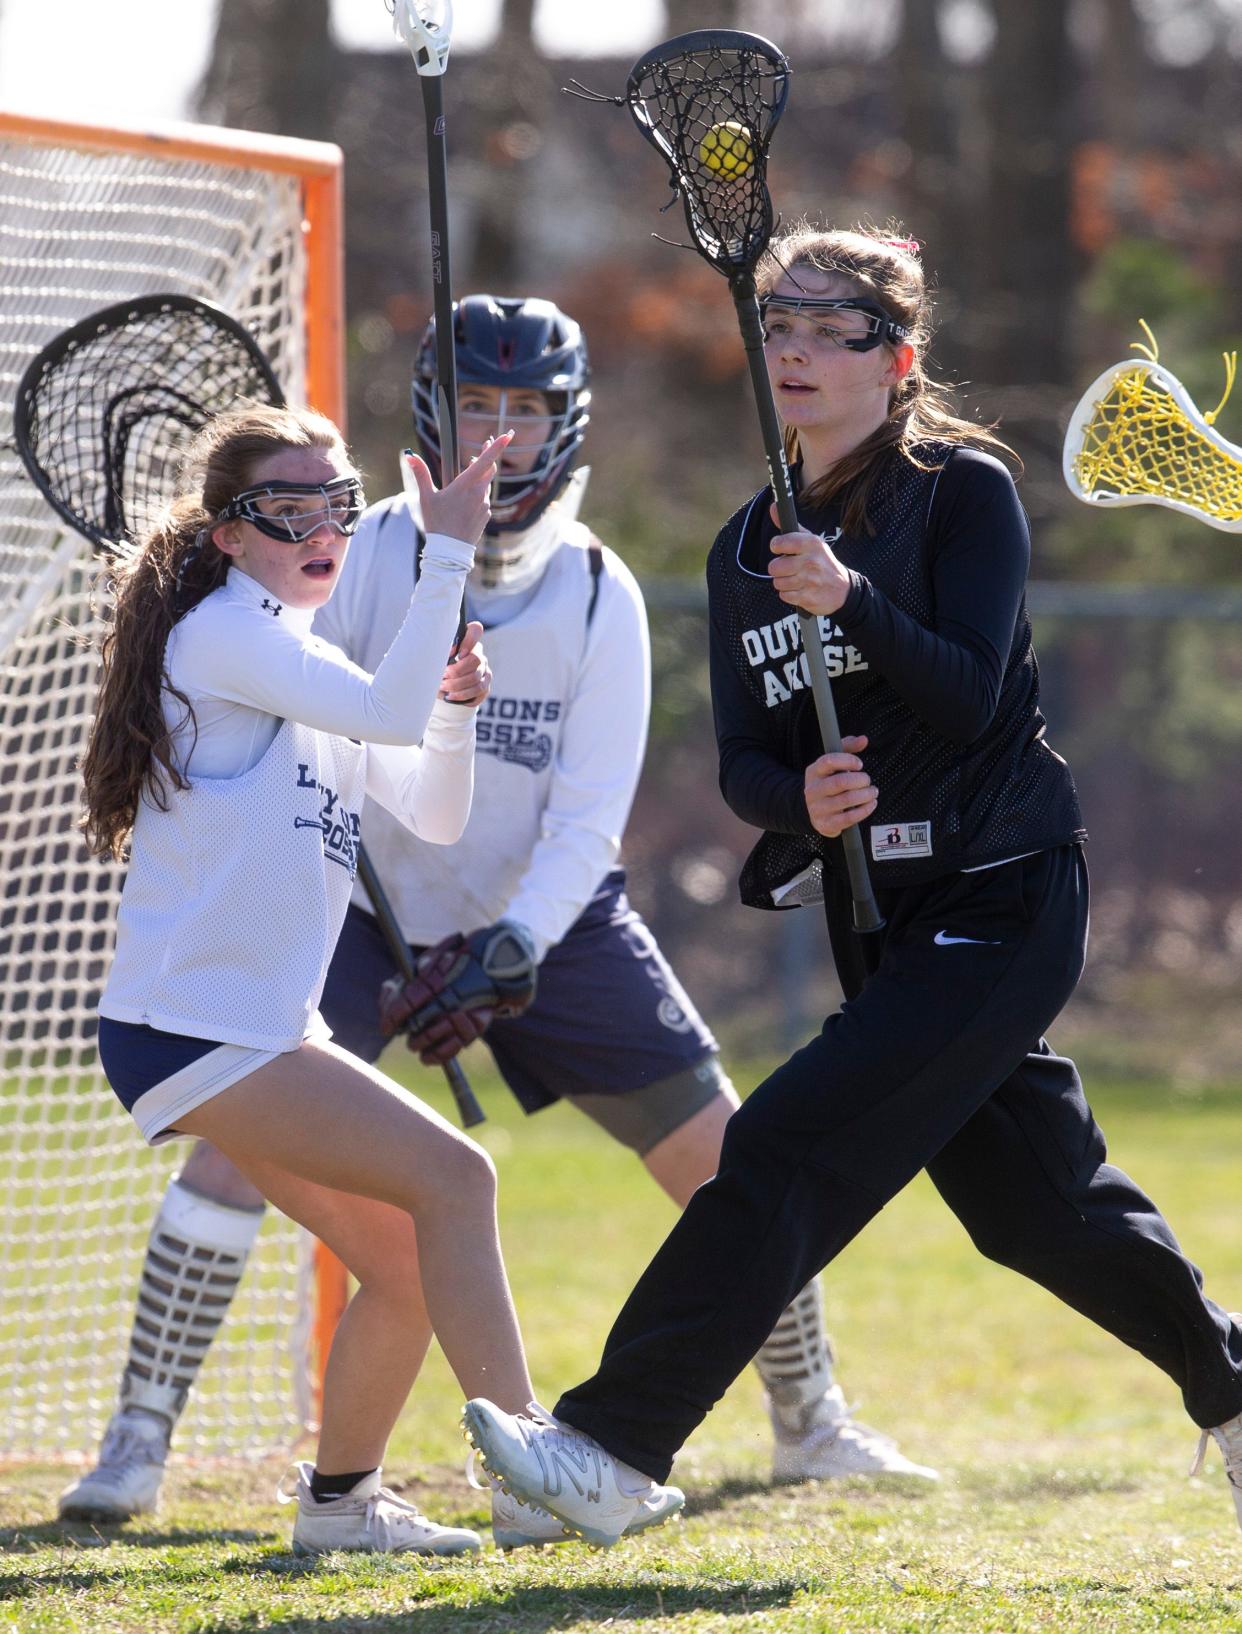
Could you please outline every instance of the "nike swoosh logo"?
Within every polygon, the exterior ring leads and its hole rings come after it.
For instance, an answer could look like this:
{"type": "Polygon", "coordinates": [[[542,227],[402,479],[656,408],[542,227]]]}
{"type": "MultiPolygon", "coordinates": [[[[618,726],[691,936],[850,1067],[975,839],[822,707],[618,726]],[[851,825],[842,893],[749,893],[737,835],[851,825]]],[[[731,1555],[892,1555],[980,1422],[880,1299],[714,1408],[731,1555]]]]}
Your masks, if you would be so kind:
{"type": "Polygon", "coordinates": [[[948,935],[947,931],[941,930],[934,937],[934,944],[938,946],[946,946],[959,944],[976,945],[1002,945],[1002,942],[948,935]]]}

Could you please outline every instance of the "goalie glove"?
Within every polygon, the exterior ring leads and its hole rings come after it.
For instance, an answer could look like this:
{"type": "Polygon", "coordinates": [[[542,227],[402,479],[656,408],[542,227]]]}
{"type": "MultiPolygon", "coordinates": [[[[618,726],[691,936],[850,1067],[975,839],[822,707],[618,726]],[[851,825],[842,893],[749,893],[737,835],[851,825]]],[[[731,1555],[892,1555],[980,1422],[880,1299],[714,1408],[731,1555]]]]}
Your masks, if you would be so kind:
{"type": "Polygon", "coordinates": [[[382,985],[379,1002],[380,1023],[386,1037],[405,1029],[409,1046],[425,1065],[443,1065],[482,1035],[495,1017],[517,1016],[529,1006],[536,992],[537,959],[534,944],[526,927],[513,921],[503,920],[465,935],[453,933],[420,956],[413,980],[395,975],[382,985]]]}

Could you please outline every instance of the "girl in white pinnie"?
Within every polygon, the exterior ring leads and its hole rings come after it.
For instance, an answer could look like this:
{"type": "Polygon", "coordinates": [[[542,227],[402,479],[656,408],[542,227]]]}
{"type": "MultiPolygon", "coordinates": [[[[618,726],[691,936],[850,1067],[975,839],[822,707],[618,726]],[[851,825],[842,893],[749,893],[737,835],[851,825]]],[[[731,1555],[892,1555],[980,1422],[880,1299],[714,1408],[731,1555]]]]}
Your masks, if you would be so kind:
{"type": "Polygon", "coordinates": [[[491,684],[474,623],[448,665],[462,589],[489,512],[488,489],[509,436],[496,437],[443,493],[417,461],[429,534],[417,588],[398,636],[372,676],[310,632],[314,613],[331,595],[363,506],[362,488],[336,426],[314,413],[254,405],[221,416],[204,430],[190,458],[196,488],[116,571],[115,622],[104,644],[101,698],[84,762],[86,835],[97,852],[132,856],[119,917],[116,957],[100,1004],[100,1058],[111,1085],[152,1144],[179,1136],[207,1137],[271,1200],[336,1251],[359,1285],[339,1326],[327,1370],[317,1465],[300,1465],[294,1550],[313,1553],[334,1548],[452,1554],[478,1549],[476,1533],[436,1525],[380,1485],[384,1445],[420,1365],[427,1338],[413,1316],[424,1298],[445,1354],[467,1394],[499,1395],[518,1409],[533,1395],[496,1232],[494,1168],[484,1152],[381,1073],[334,1045],[316,1009],[356,869],[363,794],[381,803],[426,841],[451,844],[463,831],[472,798],[475,711],[491,684]]]}

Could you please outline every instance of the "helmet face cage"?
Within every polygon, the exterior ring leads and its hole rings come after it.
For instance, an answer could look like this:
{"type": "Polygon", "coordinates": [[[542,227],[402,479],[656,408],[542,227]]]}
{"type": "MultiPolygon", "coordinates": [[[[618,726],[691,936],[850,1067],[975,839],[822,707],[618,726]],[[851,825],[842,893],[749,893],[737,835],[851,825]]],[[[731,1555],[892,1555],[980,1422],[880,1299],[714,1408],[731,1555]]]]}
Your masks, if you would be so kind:
{"type": "Polygon", "coordinates": [[[286,543],[303,543],[326,524],[345,537],[352,535],[358,527],[365,505],[365,498],[361,482],[355,476],[343,476],[321,485],[276,480],[243,490],[218,513],[217,521],[244,520],[268,537],[286,543]],[[320,497],[321,505],[278,516],[266,513],[259,508],[260,501],[277,502],[283,498],[307,499],[315,496],[320,497]]]}
{"type": "MultiPolygon", "coordinates": [[[[524,390],[540,391],[548,402],[549,432],[534,449],[536,457],[529,472],[498,472],[492,488],[492,512],[486,534],[520,533],[531,527],[563,490],[590,417],[589,361],[579,326],[548,301],[469,296],[454,305],[456,363],[459,392],[472,385],[500,388],[494,433],[509,429],[508,394],[524,390]]],[[[421,450],[437,481],[441,473],[435,354],[435,321],[426,330],[419,350],[412,386],[413,421],[421,450]]],[[[480,553],[487,551],[486,535],[480,553]]]]}
{"type": "Polygon", "coordinates": [[[868,330],[864,335],[854,337],[834,336],[834,344],[851,351],[866,352],[884,343],[899,344],[908,339],[909,329],[895,320],[878,302],[858,297],[837,298],[806,296],[790,298],[765,295],[759,303],[766,330],[767,317],[770,310],[794,316],[827,312],[849,311],[860,313],[868,320],[868,330]]]}

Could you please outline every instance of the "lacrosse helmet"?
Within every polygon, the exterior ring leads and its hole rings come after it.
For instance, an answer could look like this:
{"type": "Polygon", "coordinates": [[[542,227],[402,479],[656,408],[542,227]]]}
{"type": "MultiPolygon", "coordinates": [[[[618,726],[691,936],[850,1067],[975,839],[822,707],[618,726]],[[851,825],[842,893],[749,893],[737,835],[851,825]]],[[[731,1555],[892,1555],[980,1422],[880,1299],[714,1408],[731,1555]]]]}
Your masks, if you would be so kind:
{"type": "MultiPolygon", "coordinates": [[[[586,344],[579,325],[547,300],[472,295],[453,303],[456,372],[459,389],[475,384],[499,388],[502,394],[496,430],[506,430],[504,395],[506,391],[537,390],[547,397],[551,422],[547,438],[538,445],[531,470],[499,472],[492,488],[492,514],[477,556],[487,582],[515,587],[530,578],[532,548],[549,529],[535,527],[569,481],[574,460],[589,422],[590,372],[586,344]]],[[[434,318],[423,334],[416,360],[412,389],[414,421],[420,449],[438,483],[441,476],[434,318]]]]}

